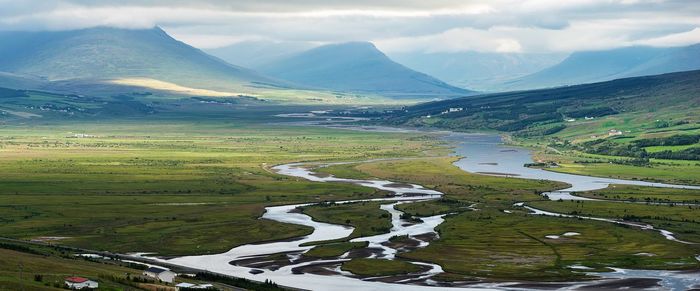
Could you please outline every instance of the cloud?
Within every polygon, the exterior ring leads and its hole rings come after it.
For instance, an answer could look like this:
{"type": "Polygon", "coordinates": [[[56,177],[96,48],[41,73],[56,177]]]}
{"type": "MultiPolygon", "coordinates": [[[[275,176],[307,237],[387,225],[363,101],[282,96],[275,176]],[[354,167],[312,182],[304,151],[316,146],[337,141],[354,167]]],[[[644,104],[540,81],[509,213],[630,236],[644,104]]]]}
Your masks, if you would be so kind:
{"type": "Polygon", "coordinates": [[[700,42],[696,29],[700,26],[700,5],[690,0],[408,0],[298,0],[294,1],[282,0],[208,0],[198,1],[176,0],[28,0],[22,1],[0,0],[0,30],[57,30],[76,29],[97,26],[110,26],[135,29],[152,27],[158,25],[176,37],[198,47],[216,47],[247,40],[263,40],[323,43],[370,39],[386,50],[462,51],[467,50],[510,52],[573,51],[588,49],[600,49],[638,44],[661,45],[675,44],[679,45],[700,42]]]}
{"type": "Polygon", "coordinates": [[[380,39],[374,40],[382,50],[390,52],[415,51],[436,52],[478,51],[485,52],[567,52],[589,50],[598,50],[637,45],[668,46],[679,46],[700,43],[700,19],[693,18],[683,19],[668,19],[649,16],[648,17],[596,20],[572,21],[565,29],[544,29],[536,27],[503,26],[495,27],[485,30],[469,28],[458,28],[435,34],[412,37],[407,37],[380,39]]]}
{"type": "Polygon", "coordinates": [[[373,41],[381,50],[389,52],[396,52],[420,50],[427,52],[451,52],[468,51],[497,52],[509,53],[516,52],[521,52],[522,48],[520,43],[517,39],[503,35],[495,37],[491,31],[468,28],[459,28],[446,31],[438,34],[425,36],[413,37],[403,37],[390,39],[378,40],[373,41]]]}
{"type": "Polygon", "coordinates": [[[648,45],[655,46],[678,46],[692,44],[696,43],[700,43],[700,27],[696,27],[689,31],[681,32],[648,39],[639,41],[638,44],[648,45]]]}

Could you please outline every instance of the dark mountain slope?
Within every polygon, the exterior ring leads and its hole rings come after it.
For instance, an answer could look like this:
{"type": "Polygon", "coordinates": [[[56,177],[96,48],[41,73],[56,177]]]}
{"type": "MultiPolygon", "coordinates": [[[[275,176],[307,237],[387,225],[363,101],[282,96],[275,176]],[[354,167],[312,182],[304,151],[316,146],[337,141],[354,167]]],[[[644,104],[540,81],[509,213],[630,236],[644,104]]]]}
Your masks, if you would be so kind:
{"type": "Polygon", "coordinates": [[[697,116],[700,105],[700,70],[659,75],[629,78],[597,83],[557,88],[483,95],[419,104],[385,117],[387,123],[420,126],[426,125],[456,129],[493,129],[505,131],[513,131],[560,130],[567,126],[564,119],[573,119],[596,118],[624,113],[631,117],[644,115],[650,118],[657,116],[671,116],[683,120],[687,117],[697,116]],[[446,113],[451,108],[456,111],[446,113]]]}
{"type": "Polygon", "coordinates": [[[430,76],[410,69],[393,61],[376,48],[373,44],[365,42],[353,42],[319,47],[281,59],[260,67],[261,71],[276,77],[298,83],[321,88],[344,91],[383,94],[404,97],[419,97],[439,98],[469,95],[471,91],[452,86],[430,76]]]}

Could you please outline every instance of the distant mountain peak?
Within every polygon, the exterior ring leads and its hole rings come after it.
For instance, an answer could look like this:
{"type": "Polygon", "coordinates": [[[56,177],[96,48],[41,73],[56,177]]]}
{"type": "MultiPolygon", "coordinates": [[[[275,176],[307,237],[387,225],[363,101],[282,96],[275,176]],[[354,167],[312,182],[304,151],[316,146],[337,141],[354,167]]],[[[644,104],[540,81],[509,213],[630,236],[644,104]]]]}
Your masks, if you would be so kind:
{"type": "Polygon", "coordinates": [[[396,96],[442,98],[469,95],[471,91],[451,86],[431,76],[410,69],[393,61],[370,42],[355,41],[350,42],[331,44],[316,47],[261,66],[262,71],[276,77],[298,83],[320,88],[344,91],[374,93],[396,96]]]}
{"type": "Polygon", "coordinates": [[[575,52],[559,64],[511,82],[510,86],[515,89],[521,89],[551,87],[597,82],[629,77],[634,77],[700,69],[700,44],[681,47],[665,47],[633,46],[604,50],[575,52]]]}

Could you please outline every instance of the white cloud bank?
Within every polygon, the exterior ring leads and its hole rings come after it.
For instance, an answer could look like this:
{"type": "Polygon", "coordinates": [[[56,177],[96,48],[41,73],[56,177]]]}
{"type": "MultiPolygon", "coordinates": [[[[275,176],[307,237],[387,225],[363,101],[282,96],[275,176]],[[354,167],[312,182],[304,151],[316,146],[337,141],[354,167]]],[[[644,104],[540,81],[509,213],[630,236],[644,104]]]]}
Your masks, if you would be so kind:
{"type": "Polygon", "coordinates": [[[372,40],[385,51],[410,51],[449,52],[471,50],[490,52],[563,52],[610,48],[633,45],[676,46],[700,43],[700,5],[694,0],[485,0],[402,0],[364,0],[342,1],[306,0],[289,1],[285,0],[190,1],[178,0],[163,1],[57,0],[32,0],[22,1],[0,0],[0,30],[60,30],[104,26],[128,28],[147,28],[159,25],[176,37],[197,47],[217,47],[248,40],[296,41],[322,43],[358,40],[372,40]]]}

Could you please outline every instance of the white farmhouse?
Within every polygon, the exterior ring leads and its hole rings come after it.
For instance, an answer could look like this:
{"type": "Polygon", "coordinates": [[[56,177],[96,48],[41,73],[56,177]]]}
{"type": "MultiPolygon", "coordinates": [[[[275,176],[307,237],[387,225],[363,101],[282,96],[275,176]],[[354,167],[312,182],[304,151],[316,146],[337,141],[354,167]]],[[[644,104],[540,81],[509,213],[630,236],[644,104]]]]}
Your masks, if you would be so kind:
{"type": "Polygon", "coordinates": [[[177,274],[173,272],[168,270],[156,267],[150,267],[144,271],[142,275],[153,278],[163,282],[170,283],[172,283],[176,275],[177,274]]]}
{"type": "Polygon", "coordinates": [[[95,289],[99,286],[98,282],[93,281],[86,278],[80,277],[67,277],[69,278],[65,278],[64,282],[67,287],[72,290],[91,289],[95,289]]]}
{"type": "Polygon", "coordinates": [[[174,286],[178,289],[176,290],[187,289],[212,289],[215,287],[211,284],[195,284],[183,282],[176,285],[174,286]]]}
{"type": "Polygon", "coordinates": [[[622,131],[614,129],[610,129],[608,132],[608,135],[611,136],[615,136],[622,135],[623,133],[622,131]]]}

